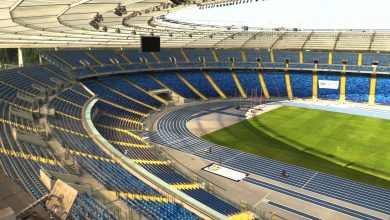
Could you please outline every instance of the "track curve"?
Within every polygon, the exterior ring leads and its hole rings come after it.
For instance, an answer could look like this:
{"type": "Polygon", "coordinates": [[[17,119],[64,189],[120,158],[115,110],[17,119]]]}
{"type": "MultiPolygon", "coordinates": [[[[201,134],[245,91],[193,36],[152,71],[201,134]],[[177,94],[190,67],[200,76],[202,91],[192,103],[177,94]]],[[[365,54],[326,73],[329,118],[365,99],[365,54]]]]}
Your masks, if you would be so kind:
{"type": "MultiPolygon", "coordinates": [[[[210,113],[210,109],[214,109],[232,107],[236,106],[237,101],[229,101],[199,103],[195,105],[186,106],[175,109],[161,116],[156,123],[155,130],[147,135],[152,142],[173,148],[211,161],[220,162],[225,166],[244,171],[244,172],[262,176],[271,179],[303,189],[343,201],[382,213],[389,217],[390,213],[390,191],[388,190],[353,181],[300,167],[239,151],[215,144],[199,138],[193,134],[186,126],[187,122],[194,118],[210,113]],[[284,170],[291,174],[289,178],[283,178],[280,174],[284,170]],[[210,145],[213,149],[213,154],[207,153],[210,145]]],[[[360,219],[380,219],[351,209],[343,212],[338,209],[336,204],[331,204],[326,207],[360,219]]],[[[254,181],[250,176],[243,180],[261,186],[261,184],[254,181]]],[[[313,203],[320,205],[323,201],[315,201],[308,199],[313,203]]]]}

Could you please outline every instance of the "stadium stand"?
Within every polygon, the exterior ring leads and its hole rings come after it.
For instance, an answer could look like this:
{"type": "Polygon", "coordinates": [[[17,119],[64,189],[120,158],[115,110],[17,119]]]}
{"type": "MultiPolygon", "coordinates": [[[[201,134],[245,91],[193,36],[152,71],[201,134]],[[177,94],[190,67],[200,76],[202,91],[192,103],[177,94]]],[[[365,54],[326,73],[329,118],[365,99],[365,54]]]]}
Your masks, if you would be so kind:
{"type": "MultiPolygon", "coordinates": [[[[137,71],[145,69],[144,64],[130,64],[120,53],[113,51],[63,51],[47,52],[58,67],[48,65],[3,71],[0,76],[2,117],[0,122],[4,125],[1,132],[3,147],[0,152],[0,159],[8,175],[20,186],[37,200],[49,192],[39,179],[40,168],[51,172],[68,173],[56,156],[44,146],[22,140],[15,139],[11,134],[13,128],[39,133],[33,122],[9,113],[12,107],[31,112],[38,107],[36,101],[30,102],[20,97],[19,93],[31,98],[45,100],[50,95],[49,90],[58,91],[66,87],[48,102],[48,109],[54,109],[54,114],[47,117],[47,121],[54,136],[79,165],[108,190],[118,194],[120,199],[131,207],[151,218],[176,219],[178,215],[185,219],[195,219],[199,218],[179,204],[168,200],[161,193],[139,179],[124,168],[99,147],[83,125],[82,113],[85,103],[94,98],[100,99],[93,108],[99,112],[94,121],[97,130],[120,152],[152,174],[214,210],[228,216],[233,216],[241,213],[239,209],[203,189],[177,172],[165,161],[160,159],[152,152],[149,143],[140,137],[145,118],[148,114],[165,107],[167,100],[152,95],[151,91],[167,88],[188,99],[216,98],[225,96],[232,97],[242,96],[239,86],[246,95],[253,93],[256,88],[259,95],[263,90],[260,73],[250,68],[258,67],[257,58],[261,58],[263,68],[261,72],[267,92],[272,97],[287,97],[287,90],[284,59],[290,59],[289,72],[292,95],[299,98],[309,98],[313,96],[313,73],[302,69],[313,69],[313,59],[320,59],[318,80],[340,80],[340,74],[334,71],[342,71],[341,60],[348,60],[345,93],[346,100],[357,102],[368,102],[370,90],[370,72],[374,71],[371,65],[374,60],[385,65],[386,55],[380,54],[333,52],[332,65],[328,65],[329,52],[302,52],[304,63],[300,64],[300,51],[266,51],[216,50],[215,52],[208,50],[185,49],[184,54],[196,64],[199,56],[209,57],[208,67],[222,68],[231,65],[227,62],[215,62],[215,54],[219,60],[234,56],[238,67],[245,68],[237,71],[221,70],[184,70],[121,74],[112,73],[121,69],[118,65],[112,65],[110,59],[116,59],[126,69],[137,71]],[[92,70],[81,67],[80,58],[92,63],[92,70]],[[89,76],[97,73],[113,75],[105,78],[88,79],[89,76]],[[60,70],[61,66],[78,67],[65,74],[60,70]],[[86,87],[81,84],[76,84],[69,78],[78,75],[86,87]],[[358,66],[360,57],[362,66],[358,66]],[[66,89],[70,83],[75,84],[66,89]],[[366,70],[366,74],[358,73],[366,70]],[[249,65],[239,65],[245,63],[249,65]]],[[[114,219],[113,214],[88,194],[83,193],[78,196],[71,211],[76,220],[81,218],[114,219]]],[[[187,62],[181,51],[172,49],[166,53],[157,54],[157,58],[151,54],[128,51],[123,52],[127,59],[136,62],[141,57],[146,57],[153,64],[163,65],[167,56],[181,57],[178,64],[187,62]]],[[[375,102],[385,104],[389,104],[388,77],[377,73],[376,79],[375,102]]],[[[326,90],[317,88],[319,99],[340,99],[340,90],[326,90]]],[[[380,66],[377,70],[389,71],[387,67],[380,66]]],[[[150,65],[153,69],[162,67],[150,65]]],[[[168,68],[178,68],[172,65],[168,68]]]]}
{"type": "Polygon", "coordinates": [[[237,88],[238,87],[232,86],[235,85],[234,81],[231,75],[231,73],[227,72],[223,72],[209,71],[209,74],[218,87],[220,88],[225,95],[231,97],[235,97],[239,96],[239,92],[237,88]]]}
{"type": "Polygon", "coordinates": [[[154,77],[160,81],[169,88],[176,93],[186,98],[191,99],[199,99],[200,97],[193,90],[189,89],[188,88],[184,82],[178,77],[177,73],[157,73],[152,75],[154,77]]]}
{"type": "MultiPolygon", "coordinates": [[[[149,151],[149,147],[147,143],[143,141],[140,137],[126,129],[117,128],[117,125],[109,123],[102,124],[100,119],[98,119],[98,123],[95,123],[99,132],[119,150],[128,157],[138,163],[146,169],[169,184],[178,185],[182,185],[181,189],[187,194],[217,211],[223,214],[230,215],[240,214],[239,210],[197,186],[193,187],[190,181],[184,178],[178,174],[163,161],[161,161],[157,158],[149,151]]],[[[141,101],[145,101],[145,96],[138,96],[137,98],[141,101]]],[[[115,82],[115,89],[122,86],[115,82]]],[[[110,110],[101,109],[105,112],[110,110]]],[[[131,80],[131,76],[127,77],[131,80]]]]}
{"type": "MultiPolygon", "coordinates": [[[[2,148],[0,148],[0,159],[8,175],[23,189],[37,199],[42,197],[50,191],[44,186],[39,177],[40,170],[51,171],[62,173],[68,172],[60,165],[58,160],[48,149],[48,145],[41,146],[34,143],[16,139],[11,134],[11,128],[18,124],[21,126],[15,126],[19,129],[28,130],[33,132],[37,132],[37,128],[35,128],[34,124],[24,119],[14,115],[8,114],[7,112],[11,111],[7,103],[2,102],[2,121],[1,119],[2,125],[1,138],[2,148]],[[12,123],[4,123],[7,121],[16,121],[12,123]],[[10,118],[3,118],[7,116],[10,118]]],[[[76,204],[89,204],[88,212],[83,207],[76,205],[72,209],[73,218],[82,219],[83,216],[96,216],[96,219],[108,219],[105,217],[110,216],[111,219],[115,219],[106,208],[102,206],[90,196],[86,198],[85,195],[80,195],[76,200],[76,204]]],[[[44,70],[45,69],[39,70],[36,66],[34,69],[38,69],[44,79],[44,74],[47,74],[47,78],[54,77],[49,73],[44,70]]],[[[15,74],[16,81],[25,79],[15,74]]],[[[26,70],[22,68],[22,71],[32,71],[31,67],[26,70]]]]}
{"type": "MultiPolygon", "coordinates": [[[[386,184],[390,177],[385,165],[370,162],[370,154],[362,164],[321,148],[321,153],[312,157],[336,166],[344,173],[338,174],[338,170],[306,165],[312,162],[308,155],[317,150],[305,143],[298,147],[305,159],[292,158],[296,165],[286,163],[249,153],[211,143],[191,133],[188,122],[198,117],[218,115],[220,124],[225,124],[224,117],[231,117],[225,122],[248,118],[267,108],[304,108],[390,119],[390,89],[390,30],[377,27],[383,19],[383,14],[362,7],[359,16],[345,20],[346,13],[324,13],[322,7],[312,11],[324,14],[324,21],[309,23],[322,16],[313,16],[305,20],[300,17],[311,13],[306,6],[291,11],[292,6],[300,6],[298,2],[287,7],[293,16],[286,13],[279,15],[273,10],[268,10],[273,16],[256,11],[265,18],[243,20],[247,12],[226,14],[227,19],[214,19],[203,15],[210,11],[233,7],[253,7],[261,3],[261,11],[273,6],[271,1],[200,0],[196,1],[173,0],[169,1],[87,1],[0,0],[0,70],[0,175],[21,189],[30,205],[14,213],[16,219],[36,219],[30,208],[34,207],[55,219],[162,219],[183,220],[218,219],[224,220],[283,219],[388,219],[390,215],[390,192],[386,184]],[[205,172],[202,162],[222,165],[249,175],[236,183],[205,172]],[[78,192],[73,201],[65,190],[56,196],[54,186],[58,182],[78,192]],[[142,43],[146,36],[158,41],[154,50],[148,50],[142,43]],[[56,210],[67,209],[66,217],[56,215],[56,210]],[[188,20],[176,18],[182,13],[190,12],[188,20]],[[52,206],[48,201],[55,198],[61,206],[52,206]],[[254,191],[269,192],[273,195],[254,195],[254,191]],[[202,18],[197,17],[189,10],[200,11],[202,18]],[[367,18],[370,13],[382,15],[377,18],[367,18]],[[231,185],[251,188],[235,190],[231,185]],[[343,27],[344,22],[352,27],[343,27]]],[[[286,146],[296,141],[274,131],[270,128],[266,135],[286,146]]],[[[325,140],[336,144],[327,148],[343,152],[340,141],[336,135],[325,140]]],[[[331,7],[353,12],[359,12],[359,4],[331,7]]],[[[381,143],[362,134],[373,150],[381,143]]],[[[305,122],[310,114],[287,118],[305,122]]],[[[361,146],[349,147],[347,156],[355,156],[353,151],[361,146]]],[[[0,195],[0,220],[3,213],[3,201],[0,195]]],[[[384,153],[380,157],[382,163],[388,159],[384,153]]],[[[378,4],[379,9],[386,8],[384,4],[378,4]]],[[[315,137],[322,133],[316,130],[315,137]]]]}
{"type": "Polygon", "coordinates": [[[291,52],[275,51],[273,52],[274,56],[274,62],[285,62],[285,59],[288,59],[290,63],[300,63],[299,54],[299,52],[291,52]]]}
{"type": "Polygon", "coordinates": [[[290,72],[290,76],[292,91],[292,93],[294,97],[307,97],[307,98],[312,96],[312,87],[313,81],[310,76],[312,75],[311,73],[307,72],[290,72]]]}
{"type": "Polygon", "coordinates": [[[212,86],[207,80],[203,72],[184,72],[183,71],[182,76],[185,77],[188,82],[195,87],[199,92],[207,97],[215,98],[220,96],[218,94],[212,86]]]}
{"type": "Polygon", "coordinates": [[[390,102],[390,96],[388,92],[390,92],[389,84],[389,80],[386,76],[382,76],[378,75],[377,77],[376,75],[376,93],[375,95],[376,99],[375,101],[379,103],[385,104],[389,104],[390,102]]]}
{"type": "Polygon", "coordinates": [[[235,58],[233,59],[237,62],[243,62],[242,54],[240,50],[217,50],[218,58],[219,56],[219,61],[224,62],[229,62],[229,58],[235,58]]]}
{"type": "Polygon", "coordinates": [[[195,62],[199,62],[199,57],[204,57],[206,62],[210,62],[210,63],[215,61],[215,60],[210,50],[202,49],[186,49],[188,50],[184,50],[188,57],[190,61],[195,62]]]}
{"type": "Polygon", "coordinates": [[[303,62],[306,63],[312,63],[315,61],[313,60],[318,60],[319,63],[324,64],[328,64],[328,60],[329,56],[327,52],[304,52],[303,55],[303,62]]]}
{"type": "Polygon", "coordinates": [[[267,89],[270,95],[270,96],[277,97],[286,97],[287,95],[287,90],[285,81],[285,77],[283,73],[263,73],[264,80],[267,86],[267,89]]]}
{"type": "Polygon", "coordinates": [[[342,61],[345,60],[350,65],[357,65],[358,63],[358,54],[354,53],[348,53],[334,52],[333,54],[333,58],[332,63],[335,64],[342,64],[342,61]]]}
{"type": "Polygon", "coordinates": [[[252,92],[256,92],[259,94],[261,93],[262,89],[260,85],[260,83],[258,73],[254,72],[243,72],[237,71],[236,73],[239,80],[246,94],[251,94],[252,92]]]}

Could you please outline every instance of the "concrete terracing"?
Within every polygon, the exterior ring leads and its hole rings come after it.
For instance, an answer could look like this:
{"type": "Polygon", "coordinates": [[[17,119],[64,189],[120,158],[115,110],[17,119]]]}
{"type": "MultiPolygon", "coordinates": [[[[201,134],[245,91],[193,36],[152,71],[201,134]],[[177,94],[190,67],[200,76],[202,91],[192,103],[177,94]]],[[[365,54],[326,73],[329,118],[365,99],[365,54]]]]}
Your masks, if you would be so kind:
{"type": "MultiPolygon", "coordinates": [[[[8,215],[12,211],[16,214],[18,213],[35,201],[29,194],[24,191],[14,182],[7,176],[4,173],[0,165],[0,219],[8,215]],[[10,211],[4,210],[9,207],[13,210],[7,209],[10,211]]],[[[37,206],[29,213],[36,219],[49,219],[48,215],[41,206],[37,206]]]]}

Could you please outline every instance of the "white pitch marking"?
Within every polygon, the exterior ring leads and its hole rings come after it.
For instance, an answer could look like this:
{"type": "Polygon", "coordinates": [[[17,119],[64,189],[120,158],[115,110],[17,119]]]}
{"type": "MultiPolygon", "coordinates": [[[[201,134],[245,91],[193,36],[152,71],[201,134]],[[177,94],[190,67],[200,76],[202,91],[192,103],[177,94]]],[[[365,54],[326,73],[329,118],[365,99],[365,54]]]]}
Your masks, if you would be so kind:
{"type": "Polygon", "coordinates": [[[267,196],[268,197],[271,193],[271,192],[266,195],[256,203],[253,207],[255,207],[261,202],[265,200],[267,196]]]}
{"type": "Polygon", "coordinates": [[[317,172],[315,172],[311,178],[300,188],[303,189],[314,177],[318,174],[318,170],[317,172]]]}
{"type": "Polygon", "coordinates": [[[237,157],[242,154],[244,153],[242,152],[228,159],[221,163],[222,164],[223,164],[237,157]]]}

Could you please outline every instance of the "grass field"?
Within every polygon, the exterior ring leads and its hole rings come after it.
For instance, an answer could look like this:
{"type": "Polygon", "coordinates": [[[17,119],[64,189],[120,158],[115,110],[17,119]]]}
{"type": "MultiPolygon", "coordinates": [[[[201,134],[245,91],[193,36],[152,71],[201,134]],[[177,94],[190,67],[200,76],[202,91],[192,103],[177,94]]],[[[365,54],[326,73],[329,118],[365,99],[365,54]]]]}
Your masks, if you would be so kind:
{"type": "Polygon", "coordinates": [[[385,188],[390,189],[390,137],[389,133],[390,125],[390,120],[386,120],[361,116],[317,110],[285,106],[206,135],[203,138],[209,141],[235,149],[319,171],[385,188]]]}

